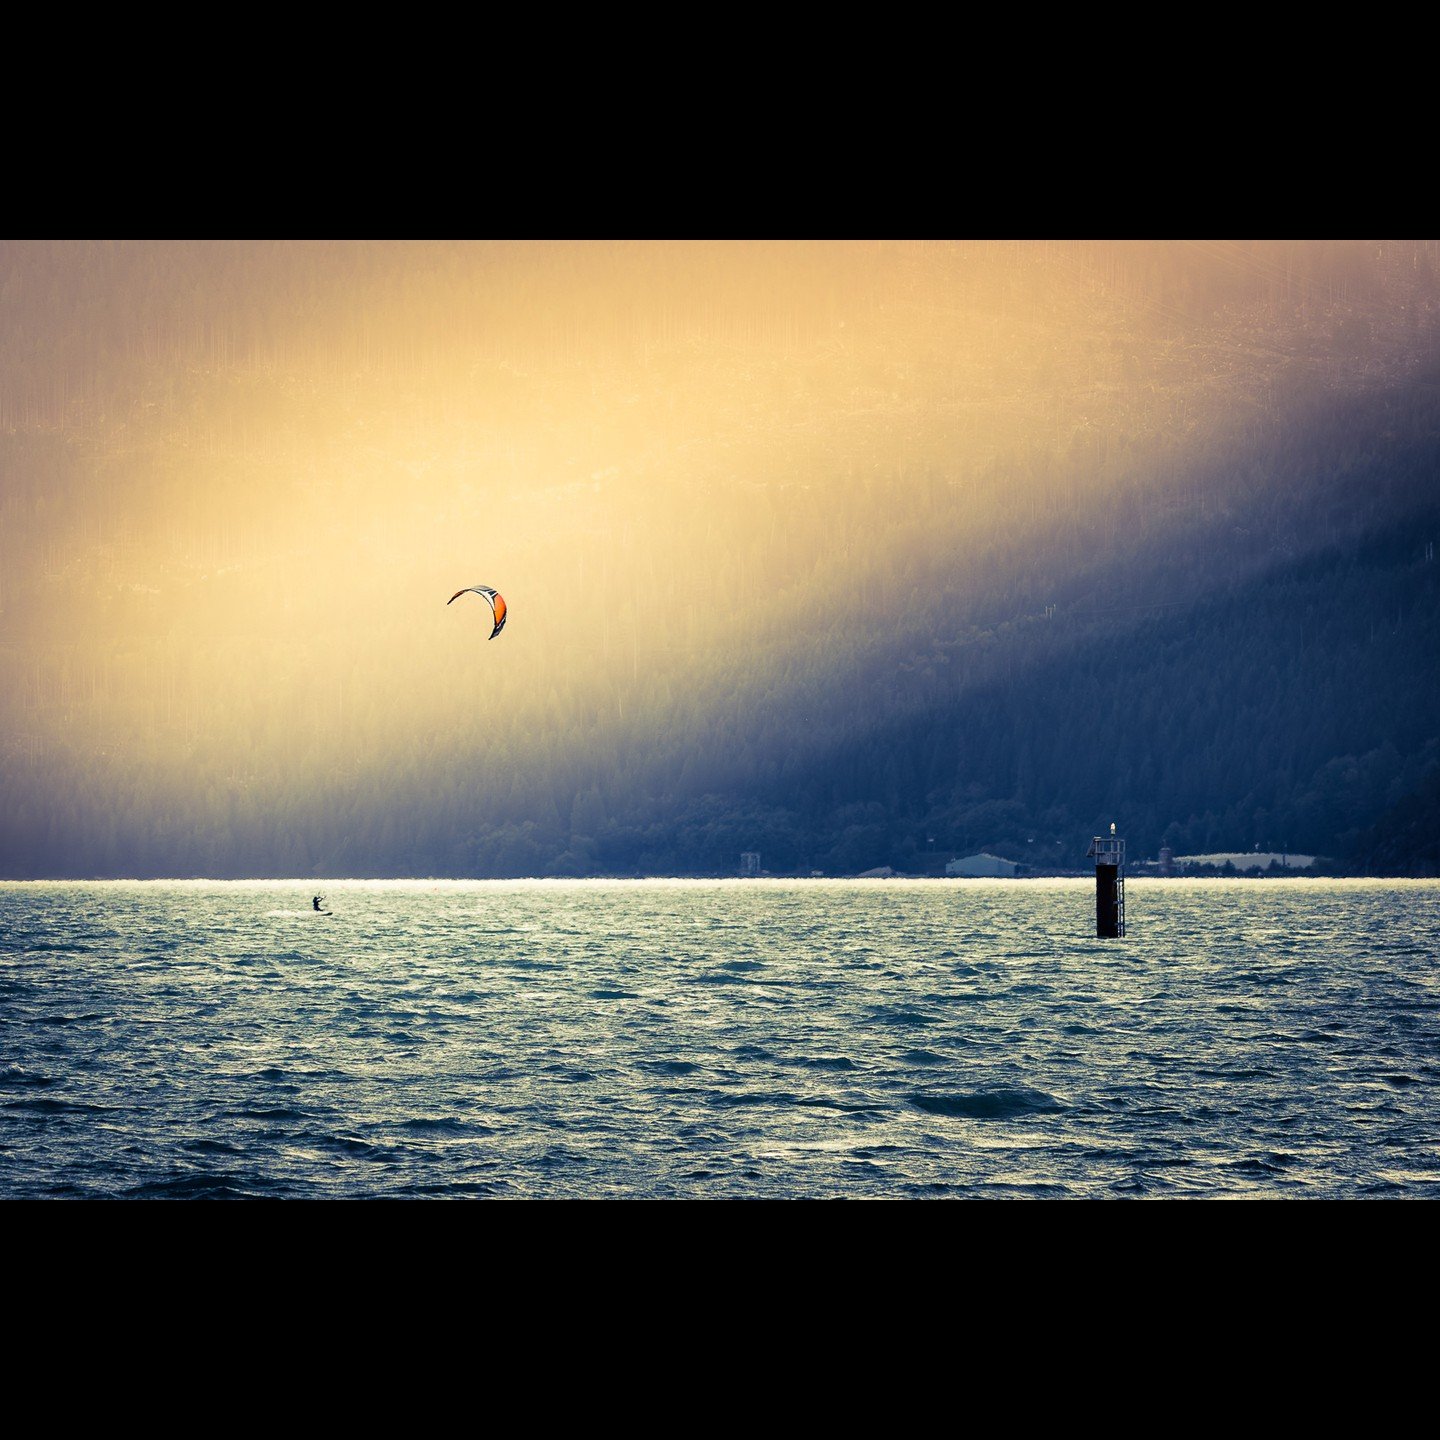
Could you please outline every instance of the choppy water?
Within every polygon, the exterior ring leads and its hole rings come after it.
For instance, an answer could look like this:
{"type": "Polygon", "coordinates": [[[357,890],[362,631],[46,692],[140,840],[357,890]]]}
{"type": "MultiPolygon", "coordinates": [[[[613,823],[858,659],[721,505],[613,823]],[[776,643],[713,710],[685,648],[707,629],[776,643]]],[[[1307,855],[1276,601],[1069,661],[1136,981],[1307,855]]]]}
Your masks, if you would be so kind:
{"type": "Polygon", "coordinates": [[[0,884],[0,1197],[775,1197],[1440,1196],[1440,882],[1130,881],[1128,939],[1095,940],[1091,882],[152,882],[0,884]],[[334,916],[309,911],[313,889],[323,888],[334,916]]]}

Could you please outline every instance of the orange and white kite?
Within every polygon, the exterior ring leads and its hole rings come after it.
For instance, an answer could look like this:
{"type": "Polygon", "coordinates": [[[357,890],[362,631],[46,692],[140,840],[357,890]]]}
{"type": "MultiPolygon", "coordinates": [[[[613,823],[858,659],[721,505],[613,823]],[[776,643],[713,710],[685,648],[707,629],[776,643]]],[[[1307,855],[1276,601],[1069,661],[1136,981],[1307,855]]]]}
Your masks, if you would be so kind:
{"type": "Polygon", "coordinates": [[[494,623],[494,627],[489,638],[493,640],[501,631],[505,624],[508,612],[505,600],[495,589],[484,585],[476,585],[459,590],[447,601],[447,605],[466,593],[477,593],[486,599],[492,611],[494,623]]]}

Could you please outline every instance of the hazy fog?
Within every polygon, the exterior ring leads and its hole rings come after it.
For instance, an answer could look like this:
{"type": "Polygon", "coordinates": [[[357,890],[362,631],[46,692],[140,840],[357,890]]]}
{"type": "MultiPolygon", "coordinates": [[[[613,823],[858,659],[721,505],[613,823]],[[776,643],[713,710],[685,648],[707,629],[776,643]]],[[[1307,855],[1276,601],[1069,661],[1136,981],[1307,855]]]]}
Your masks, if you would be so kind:
{"type": "MultiPolygon", "coordinates": [[[[1186,521],[1244,492],[1246,445],[1299,416],[1398,384],[1434,352],[1433,246],[1368,242],[943,243],[74,242],[0,244],[0,862],[8,873],[80,869],[226,873],[335,865],[402,870],[415,836],[441,823],[473,835],[503,821],[571,824],[576,804],[603,804],[619,764],[656,812],[698,789],[731,727],[764,729],[777,764],[797,727],[823,733],[851,667],[912,665],[906,617],[942,610],[955,635],[1079,600],[1103,581],[1111,545],[1183,550],[1186,521]],[[484,602],[447,597],[474,582],[497,586],[511,607],[506,632],[491,643],[484,602]]],[[[1285,543],[1280,514],[1272,534],[1235,545],[1238,570],[1285,543]]]]}

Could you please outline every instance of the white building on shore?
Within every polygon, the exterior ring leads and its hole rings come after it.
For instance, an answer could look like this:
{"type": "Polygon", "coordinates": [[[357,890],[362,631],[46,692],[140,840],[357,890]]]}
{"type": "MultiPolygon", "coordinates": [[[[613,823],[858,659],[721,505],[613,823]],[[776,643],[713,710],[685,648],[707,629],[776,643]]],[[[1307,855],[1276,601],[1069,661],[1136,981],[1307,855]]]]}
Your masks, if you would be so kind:
{"type": "Polygon", "coordinates": [[[953,877],[988,878],[1015,878],[1025,867],[1020,864],[985,852],[951,860],[945,866],[945,875],[953,877]]]}
{"type": "Polygon", "coordinates": [[[1223,869],[1228,863],[1238,872],[1269,870],[1272,865],[1281,870],[1307,870],[1315,864],[1316,856],[1281,852],[1231,852],[1197,855],[1178,855],[1173,857],[1174,873],[1182,873],[1191,867],[1202,866],[1223,869]]]}

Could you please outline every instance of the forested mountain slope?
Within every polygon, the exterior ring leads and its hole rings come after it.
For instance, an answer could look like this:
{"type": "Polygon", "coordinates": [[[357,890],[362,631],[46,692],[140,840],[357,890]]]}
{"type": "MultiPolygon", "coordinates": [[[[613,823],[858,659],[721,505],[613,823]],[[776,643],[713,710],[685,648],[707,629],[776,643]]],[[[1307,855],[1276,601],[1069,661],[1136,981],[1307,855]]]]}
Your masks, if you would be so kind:
{"type": "Polygon", "coordinates": [[[1422,868],[1440,743],[1435,559],[1440,438],[1440,255],[1429,242],[730,246],[6,244],[0,252],[0,867],[6,875],[732,873],[743,849],[777,871],[934,868],[946,853],[986,847],[1047,867],[1079,866],[1088,834],[1115,818],[1134,851],[1291,848],[1362,868],[1422,868]],[[476,581],[500,587],[512,614],[499,641],[446,597],[476,581]]]}

